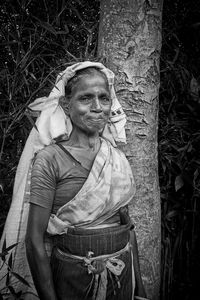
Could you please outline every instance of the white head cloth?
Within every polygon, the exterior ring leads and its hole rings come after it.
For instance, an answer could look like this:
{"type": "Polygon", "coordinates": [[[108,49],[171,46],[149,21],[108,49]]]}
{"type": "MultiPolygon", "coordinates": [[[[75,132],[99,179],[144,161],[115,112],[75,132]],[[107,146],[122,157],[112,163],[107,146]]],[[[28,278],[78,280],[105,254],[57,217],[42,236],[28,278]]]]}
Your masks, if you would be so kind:
{"type": "MultiPolygon", "coordinates": [[[[87,62],[78,63],[71,66],[58,75],[55,85],[49,96],[37,99],[29,106],[30,110],[41,112],[36,122],[37,129],[33,128],[30,133],[21,156],[17,169],[14,186],[12,202],[10,208],[6,221],[0,243],[1,250],[5,239],[7,248],[15,243],[18,243],[17,247],[13,248],[13,270],[19,274],[30,283],[33,289],[28,288],[22,283],[14,277],[11,278],[11,286],[16,286],[17,290],[23,290],[27,288],[27,293],[31,292],[26,299],[30,300],[39,298],[34,296],[33,291],[34,289],[31,276],[26,258],[26,253],[24,244],[24,240],[26,232],[28,214],[29,210],[30,185],[31,163],[35,153],[46,145],[51,144],[56,137],[65,134],[70,135],[72,128],[72,123],[59,104],[59,98],[65,94],[65,87],[69,79],[73,77],[78,70],[90,67],[95,67],[100,69],[106,76],[108,80],[112,103],[111,112],[108,124],[103,131],[102,136],[107,139],[115,146],[115,141],[126,143],[125,129],[126,117],[116,97],[114,89],[114,75],[112,71],[106,68],[100,63],[85,61],[87,62]]],[[[1,270],[2,278],[7,272],[6,263],[1,270]]],[[[0,280],[0,290],[5,287],[6,275],[4,280],[0,280]]]]}
{"type": "Polygon", "coordinates": [[[126,121],[126,117],[120,104],[116,96],[114,88],[114,73],[110,70],[106,68],[103,64],[97,62],[93,62],[85,61],[86,62],[77,63],[71,66],[66,68],[63,72],[58,75],[55,85],[49,96],[36,99],[33,103],[29,105],[29,108],[34,111],[42,111],[37,121],[37,126],[41,142],[45,145],[49,145],[53,139],[65,134],[69,136],[72,130],[72,125],[70,119],[64,112],[62,108],[59,104],[59,98],[65,95],[65,87],[68,81],[75,75],[78,70],[84,69],[90,67],[94,67],[99,69],[107,78],[109,86],[110,95],[112,102],[111,111],[109,121],[103,131],[102,136],[107,139],[116,147],[115,141],[120,142],[126,143],[125,126],[126,121]]]}

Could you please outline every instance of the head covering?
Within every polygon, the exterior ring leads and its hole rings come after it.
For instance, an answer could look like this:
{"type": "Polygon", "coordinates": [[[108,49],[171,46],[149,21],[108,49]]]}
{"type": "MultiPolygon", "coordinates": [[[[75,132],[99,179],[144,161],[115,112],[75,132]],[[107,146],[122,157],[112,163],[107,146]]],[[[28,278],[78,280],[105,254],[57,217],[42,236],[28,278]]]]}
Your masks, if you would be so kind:
{"type": "Polygon", "coordinates": [[[65,113],[59,103],[59,99],[61,96],[65,96],[65,87],[70,79],[74,77],[77,71],[90,67],[94,67],[98,69],[103,73],[104,73],[108,81],[111,100],[112,100],[112,103],[109,121],[106,125],[101,136],[107,139],[116,147],[115,141],[120,142],[126,143],[125,129],[126,117],[120,104],[116,96],[114,88],[114,73],[110,70],[106,68],[103,64],[96,62],[92,62],[86,61],[84,62],[77,63],[67,68],[57,76],[56,82],[49,96],[36,99],[33,103],[28,106],[31,111],[41,111],[40,115],[36,123],[39,134],[39,138],[44,145],[48,145],[57,137],[65,134],[69,137],[72,130],[72,124],[70,119],[65,113]]]}
{"type": "MultiPolygon", "coordinates": [[[[110,116],[108,124],[104,129],[102,133],[102,137],[109,140],[116,147],[116,141],[126,143],[125,129],[126,117],[119,102],[118,101],[114,89],[114,75],[112,71],[107,69],[102,63],[85,61],[86,62],[77,63],[67,68],[57,76],[56,83],[48,97],[39,98],[29,105],[30,111],[39,113],[36,123],[37,131],[35,127],[31,130],[20,159],[16,172],[14,185],[12,202],[10,208],[6,221],[0,244],[0,249],[2,249],[5,238],[7,247],[17,243],[19,244],[12,249],[12,254],[13,270],[22,276],[30,283],[31,277],[28,265],[25,261],[26,253],[24,242],[26,231],[29,208],[30,187],[31,165],[34,154],[45,146],[54,142],[54,139],[64,134],[70,135],[72,129],[72,125],[70,119],[64,112],[59,103],[59,98],[65,94],[65,87],[68,81],[75,75],[77,71],[85,68],[92,67],[97,68],[106,75],[108,81],[112,103],[110,116]]],[[[13,276],[10,284],[24,290],[24,285],[13,276]]],[[[33,290],[28,288],[27,292],[31,292],[31,295],[27,293],[28,300],[37,299],[33,294],[33,290]]],[[[7,272],[6,263],[1,270],[2,278],[7,272]]],[[[5,287],[5,280],[0,280],[0,289],[5,287]]]]}

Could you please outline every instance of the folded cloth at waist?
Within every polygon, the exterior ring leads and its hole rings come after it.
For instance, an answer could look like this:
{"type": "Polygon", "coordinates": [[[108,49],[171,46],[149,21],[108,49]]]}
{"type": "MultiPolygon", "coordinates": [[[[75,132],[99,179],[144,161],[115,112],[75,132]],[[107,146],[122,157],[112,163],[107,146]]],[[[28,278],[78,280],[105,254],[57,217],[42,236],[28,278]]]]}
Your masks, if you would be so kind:
{"type": "Polygon", "coordinates": [[[108,261],[110,259],[115,258],[126,251],[129,251],[131,247],[131,245],[130,243],[126,243],[128,244],[123,248],[120,250],[116,252],[111,254],[106,254],[93,257],[93,252],[89,251],[87,256],[84,256],[86,257],[71,254],[61,251],[58,247],[57,249],[58,253],[63,257],[66,257],[74,259],[82,260],[88,265],[93,262],[97,260],[108,261]]]}
{"type": "MultiPolygon", "coordinates": [[[[131,245],[128,242],[125,247],[118,251],[114,253],[105,255],[101,255],[93,257],[93,252],[89,251],[86,256],[73,255],[62,251],[58,248],[54,249],[54,254],[59,260],[64,261],[70,259],[83,261],[84,265],[87,270],[88,274],[92,274],[95,276],[91,278],[91,288],[93,291],[93,295],[92,299],[104,300],[106,299],[108,280],[108,271],[115,277],[113,277],[117,284],[117,289],[121,289],[120,276],[125,267],[125,262],[121,259],[121,255],[126,252],[130,252],[131,245]]],[[[113,287],[113,293],[116,293],[114,286],[113,287]]],[[[130,260],[129,263],[130,265],[130,260]]]]}
{"type": "Polygon", "coordinates": [[[130,224],[129,222],[126,224],[108,228],[98,229],[92,229],[70,228],[66,234],[59,235],[53,236],[53,246],[57,247],[62,251],[66,252],[70,254],[81,256],[87,256],[88,251],[92,251],[96,257],[97,256],[107,254],[111,254],[120,250],[126,246],[129,241],[130,237],[130,224]]]}
{"type": "Polygon", "coordinates": [[[129,242],[125,247],[118,251],[114,253],[110,254],[106,254],[93,257],[93,252],[91,251],[88,252],[87,256],[83,257],[84,256],[73,255],[62,251],[58,248],[57,247],[57,252],[61,257],[62,258],[69,258],[81,260],[85,262],[85,267],[86,265],[88,269],[88,273],[100,273],[93,263],[98,261],[99,262],[105,263],[104,267],[108,268],[112,273],[116,275],[120,275],[125,265],[122,260],[120,260],[116,258],[126,251],[130,251],[131,246],[129,242]]]}

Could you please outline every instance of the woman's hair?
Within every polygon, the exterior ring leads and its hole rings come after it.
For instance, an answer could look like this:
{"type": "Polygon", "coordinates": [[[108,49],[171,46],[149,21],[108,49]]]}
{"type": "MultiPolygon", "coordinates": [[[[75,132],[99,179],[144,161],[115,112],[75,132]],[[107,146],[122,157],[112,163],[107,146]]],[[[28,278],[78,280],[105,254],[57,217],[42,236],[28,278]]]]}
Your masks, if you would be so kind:
{"type": "Polygon", "coordinates": [[[65,87],[65,95],[67,98],[71,96],[72,90],[76,84],[77,84],[79,80],[85,76],[93,76],[98,75],[102,76],[105,80],[106,83],[109,87],[108,82],[106,75],[97,68],[95,67],[89,67],[77,71],[75,75],[68,81],[66,86],[65,87]]]}

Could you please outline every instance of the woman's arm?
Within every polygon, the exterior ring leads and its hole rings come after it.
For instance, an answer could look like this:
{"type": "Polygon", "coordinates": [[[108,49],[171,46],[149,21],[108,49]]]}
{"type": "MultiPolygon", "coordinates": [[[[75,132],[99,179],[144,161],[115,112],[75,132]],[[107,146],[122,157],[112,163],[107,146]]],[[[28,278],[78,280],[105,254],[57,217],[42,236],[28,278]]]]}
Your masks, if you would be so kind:
{"type": "Polygon", "coordinates": [[[135,281],[136,285],[135,290],[135,299],[138,299],[139,300],[140,297],[145,299],[146,298],[146,294],[142,280],[139,263],[139,259],[138,250],[137,241],[134,229],[134,226],[131,221],[129,213],[129,209],[128,206],[126,206],[119,209],[120,216],[121,224],[126,224],[130,222],[130,242],[132,247],[133,259],[133,264],[135,276],[135,281]],[[137,298],[137,296],[141,296],[139,297],[137,298]]]}
{"type": "Polygon", "coordinates": [[[135,295],[146,298],[146,294],[142,280],[139,263],[139,260],[138,249],[136,235],[134,230],[133,228],[130,232],[130,241],[132,246],[133,258],[133,263],[135,275],[136,286],[135,289],[135,295]]]}
{"type": "Polygon", "coordinates": [[[47,256],[44,244],[44,235],[47,227],[50,214],[50,210],[34,204],[30,204],[30,209],[26,237],[26,245],[27,257],[29,265],[35,286],[39,297],[43,300],[56,300],[57,298],[55,293],[50,265],[48,256],[47,256]]]}

